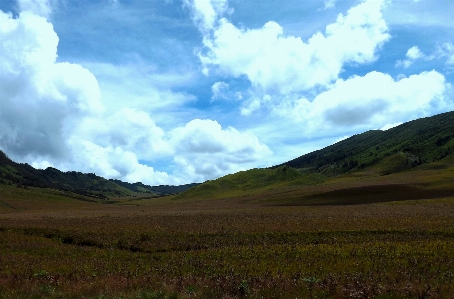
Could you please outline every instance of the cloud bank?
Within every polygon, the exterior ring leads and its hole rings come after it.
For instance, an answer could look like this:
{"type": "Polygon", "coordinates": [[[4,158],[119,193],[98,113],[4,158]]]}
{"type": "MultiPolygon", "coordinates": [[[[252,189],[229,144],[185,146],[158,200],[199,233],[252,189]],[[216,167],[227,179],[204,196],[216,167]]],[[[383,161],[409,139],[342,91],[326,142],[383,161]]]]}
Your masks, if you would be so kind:
{"type": "MultiPolygon", "coordinates": [[[[0,83],[0,148],[18,161],[28,162],[36,167],[54,166],[64,170],[74,170],[97,173],[108,178],[117,178],[132,182],[140,181],[150,184],[175,184],[212,179],[230,172],[245,169],[270,153],[269,149],[250,133],[242,133],[231,127],[224,129],[216,122],[208,120],[195,120],[166,132],[156,124],[149,112],[127,105],[106,109],[109,99],[103,98],[96,77],[87,69],[78,64],[57,61],[57,48],[59,40],[51,24],[46,18],[51,12],[49,1],[20,1],[19,6],[23,11],[16,17],[9,13],[0,12],[0,83]],[[159,159],[175,160],[166,168],[174,169],[172,173],[157,170],[143,161],[153,162],[159,159]]],[[[155,90],[156,96],[180,98],[167,90],[155,90]]],[[[150,105],[156,108],[163,104],[157,103],[150,105]]]]}
{"type": "Polygon", "coordinates": [[[52,25],[43,18],[25,10],[16,20],[11,14],[0,12],[0,21],[2,25],[0,29],[0,83],[0,141],[3,149],[20,156],[52,156],[64,158],[69,150],[66,141],[67,136],[71,134],[73,124],[78,119],[102,113],[103,107],[100,98],[100,93],[96,79],[89,71],[76,64],[64,63],[56,63],[58,38],[53,29],[52,25]]]}
{"type": "MultiPolygon", "coordinates": [[[[207,75],[211,71],[219,72],[223,75],[238,77],[245,74],[255,90],[264,94],[284,94],[305,91],[318,86],[328,86],[333,80],[337,79],[345,64],[357,64],[370,63],[376,59],[376,52],[390,37],[387,31],[387,26],[382,17],[380,10],[383,5],[382,1],[365,1],[357,6],[350,9],[345,16],[340,14],[335,23],[326,26],[325,34],[317,32],[306,43],[299,37],[285,35],[282,27],[272,20],[259,29],[246,29],[237,27],[225,18],[221,18],[211,32],[205,35],[203,41],[203,48],[198,54],[207,75]]],[[[206,12],[194,5],[194,9],[202,15],[206,12]]]]}
{"type": "MultiPolygon", "coordinates": [[[[203,27],[203,46],[197,53],[203,67],[203,73],[208,76],[215,74],[225,78],[246,76],[250,83],[250,87],[240,109],[242,115],[250,117],[255,114],[270,113],[281,117],[300,126],[302,133],[311,136],[317,133],[327,134],[344,130],[358,130],[383,127],[390,124],[447,111],[453,108],[452,99],[449,95],[451,86],[440,72],[434,70],[397,78],[382,72],[372,71],[362,76],[355,75],[344,79],[340,78],[345,69],[375,63],[384,44],[391,40],[391,35],[387,24],[383,17],[382,10],[387,6],[387,1],[366,0],[349,9],[346,14],[339,14],[335,21],[325,27],[325,31],[315,33],[306,42],[297,36],[286,35],[284,28],[274,21],[270,21],[258,29],[239,27],[235,25],[225,17],[219,17],[208,33],[203,27]]],[[[413,46],[407,51],[405,60],[399,60],[395,65],[407,68],[417,61],[433,59],[421,52],[418,46],[413,46]]],[[[448,66],[452,59],[451,44],[446,44],[438,50],[439,56],[446,57],[448,66]]],[[[334,7],[335,1],[325,1],[325,9],[334,7]]],[[[193,9],[203,16],[204,12],[193,5],[193,9]]]]}

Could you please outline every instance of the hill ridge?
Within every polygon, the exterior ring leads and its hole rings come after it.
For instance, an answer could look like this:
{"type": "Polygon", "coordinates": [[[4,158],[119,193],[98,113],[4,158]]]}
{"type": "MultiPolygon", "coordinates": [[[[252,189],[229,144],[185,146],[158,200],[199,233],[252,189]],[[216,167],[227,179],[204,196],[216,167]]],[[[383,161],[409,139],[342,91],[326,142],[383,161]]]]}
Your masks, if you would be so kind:
{"type": "Polygon", "coordinates": [[[159,197],[182,192],[198,184],[188,184],[177,186],[164,185],[156,186],[147,185],[140,182],[132,183],[123,182],[119,180],[111,179],[106,179],[93,173],[85,173],[74,171],[63,172],[55,168],[51,167],[42,170],[34,168],[26,163],[18,163],[13,161],[2,151],[0,151],[0,184],[16,185],[18,187],[29,187],[52,188],[85,196],[105,200],[112,197],[140,196],[159,197]]]}
{"type": "Polygon", "coordinates": [[[446,112],[435,116],[422,118],[410,121],[385,131],[377,130],[371,130],[355,135],[319,150],[301,156],[273,167],[285,165],[298,169],[303,172],[319,172],[330,176],[337,175],[371,166],[383,159],[398,153],[405,153],[413,167],[423,164],[437,161],[454,152],[454,112],[446,112]]]}
{"type": "Polygon", "coordinates": [[[397,173],[422,165],[438,161],[450,155],[454,155],[454,112],[448,112],[430,117],[414,120],[384,131],[378,130],[371,130],[355,135],[319,150],[301,156],[284,163],[263,169],[255,169],[228,175],[205,183],[180,194],[177,198],[227,198],[281,189],[297,186],[306,186],[319,184],[330,180],[337,176],[362,172],[361,176],[379,176],[397,173]],[[280,176],[276,174],[285,170],[295,175],[289,176],[280,176]],[[274,182],[268,178],[275,178],[274,182]]]}

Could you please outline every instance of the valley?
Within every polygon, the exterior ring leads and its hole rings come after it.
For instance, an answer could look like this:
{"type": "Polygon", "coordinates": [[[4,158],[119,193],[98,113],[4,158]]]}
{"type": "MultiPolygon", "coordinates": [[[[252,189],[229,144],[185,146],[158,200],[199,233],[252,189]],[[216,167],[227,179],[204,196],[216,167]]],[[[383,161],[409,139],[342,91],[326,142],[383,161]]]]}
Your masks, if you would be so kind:
{"type": "MultiPolygon", "coordinates": [[[[421,158],[421,163],[404,167],[408,158],[417,154],[396,151],[369,165],[356,166],[341,173],[327,172],[327,168],[336,169],[346,161],[330,160],[330,166],[292,168],[286,165],[235,173],[170,195],[142,192],[153,188],[137,184],[142,190],[126,189],[129,185],[90,176],[122,193],[76,193],[69,183],[63,188],[55,181],[49,187],[28,185],[13,161],[1,167],[8,170],[11,176],[4,175],[0,191],[0,297],[5,298],[427,298],[449,298],[454,292],[454,154],[449,152],[453,141],[445,138],[442,146],[425,146],[433,151],[445,145],[444,154],[436,159],[421,158]]],[[[89,187],[91,182],[82,174],[77,174],[89,187]]],[[[431,157],[420,148],[421,157],[431,157]]],[[[330,146],[325,151],[332,153],[330,146]]],[[[56,177],[66,177],[61,173],[56,177]]]]}

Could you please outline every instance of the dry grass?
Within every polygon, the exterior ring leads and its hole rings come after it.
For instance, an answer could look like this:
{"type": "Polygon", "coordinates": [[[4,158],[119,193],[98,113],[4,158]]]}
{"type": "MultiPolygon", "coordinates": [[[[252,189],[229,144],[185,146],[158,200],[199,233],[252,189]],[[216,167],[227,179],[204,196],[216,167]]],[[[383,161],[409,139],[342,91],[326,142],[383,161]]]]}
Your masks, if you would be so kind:
{"type": "Polygon", "coordinates": [[[51,190],[21,189],[1,185],[0,223],[0,298],[9,298],[430,298],[450,298],[454,292],[454,198],[452,191],[452,168],[433,167],[423,171],[376,177],[354,174],[313,186],[290,186],[240,197],[213,200],[197,199],[176,200],[171,197],[158,199],[122,199],[116,204],[101,204],[82,201],[51,190]],[[329,205],[312,205],[324,199],[329,205]]]}

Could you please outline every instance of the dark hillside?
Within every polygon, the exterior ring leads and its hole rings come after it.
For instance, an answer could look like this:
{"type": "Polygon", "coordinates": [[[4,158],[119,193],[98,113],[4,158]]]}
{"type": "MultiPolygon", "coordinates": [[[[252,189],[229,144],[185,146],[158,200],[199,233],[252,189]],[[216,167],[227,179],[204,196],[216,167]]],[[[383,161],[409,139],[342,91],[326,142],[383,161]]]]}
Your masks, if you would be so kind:
{"type": "Polygon", "coordinates": [[[109,197],[122,197],[135,196],[143,194],[151,197],[155,197],[178,193],[186,190],[196,184],[191,184],[179,186],[149,186],[139,182],[134,184],[123,182],[119,180],[108,180],[92,173],[84,173],[73,171],[63,172],[57,169],[50,167],[44,170],[38,170],[27,164],[17,163],[8,158],[5,153],[0,151],[0,184],[15,185],[22,188],[32,187],[51,188],[86,196],[101,199],[106,199],[109,197]]]}
{"type": "Polygon", "coordinates": [[[119,180],[113,179],[108,180],[118,185],[128,189],[134,192],[141,192],[155,194],[165,195],[176,194],[185,191],[190,188],[200,184],[196,183],[174,186],[172,185],[166,185],[152,186],[146,185],[140,182],[132,183],[124,182],[119,180]]]}
{"type": "Polygon", "coordinates": [[[399,170],[437,161],[454,152],[454,112],[449,112],[431,117],[415,120],[385,131],[375,130],[356,135],[320,150],[302,156],[282,164],[289,166],[304,172],[318,172],[327,175],[337,175],[360,169],[377,164],[384,159],[394,156],[402,164],[399,170]]]}

